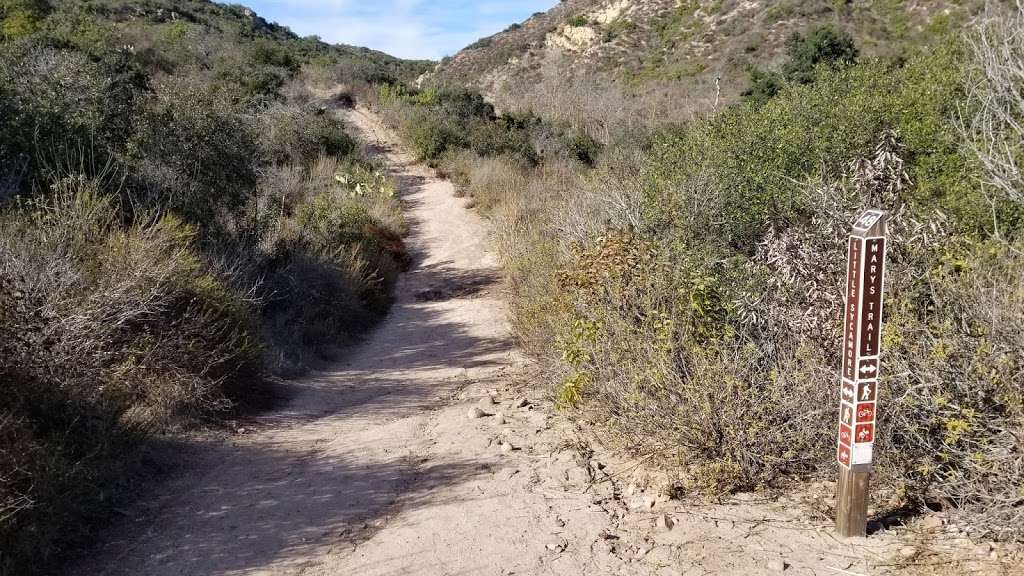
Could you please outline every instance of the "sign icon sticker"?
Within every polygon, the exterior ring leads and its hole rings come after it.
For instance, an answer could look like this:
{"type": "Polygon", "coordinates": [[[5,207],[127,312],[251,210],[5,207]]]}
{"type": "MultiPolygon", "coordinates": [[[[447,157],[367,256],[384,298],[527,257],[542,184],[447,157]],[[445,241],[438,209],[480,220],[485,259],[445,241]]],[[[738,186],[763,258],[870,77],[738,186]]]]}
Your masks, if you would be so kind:
{"type": "Polygon", "coordinates": [[[857,402],[873,402],[876,400],[877,388],[877,381],[873,380],[859,382],[857,397],[857,402]]]}
{"type": "Polygon", "coordinates": [[[858,423],[869,422],[873,422],[875,419],[875,403],[864,403],[858,405],[856,411],[856,419],[858,423]]]}
{"type": "Polygon", "coordinates": [[[854,403],[856,400],[855,395],[856,397],[855,390],[856,388],[854,384],[849,382],[843,381],[841,389],[841,397],[844,402],[854,403]]]}
{"type": "Polygon", "coordinates": [[[873,450],[873,443],[869,442],[863,443],[855,443],[851,449],[851,453],[850,462],[851,466],[871,464],[872,462],[873,450]]]}
{"type": "Polygon", "coordinates": [[[864,359],[860,361],[858,369],[858,377],[862,379],[869,378],[876,378],[878,373],[878,361],[877,357],[872,359],[864,359]]]}
{"type": "Polygon", "coordinates": [[[854,410],[853,407],[845,403],[841,403],[841,410],[840,419],[841,423],[852,426],[853,422],[853,414],[854,410]]]}
{"type": "Polygon", "coordinates": [[[859,444],[872,443],[874,440],[874,424],[858,424],[856,428],[855,437],[855,442],[859,444]]]}
{"type": "Polygon", "coordinates": [[[841,424],[839,434],[839,439],[840,443],[849,446],[853,443],[853,429],[848,426],[841,424]]]}
{"type": "Polygon", "coordinates": [[[862,215],[854,225],[854,229],[864,230],[868,230],[874,226],[882,217],[882,212],[875,210],[869,210],[862,215]]]}
{"type": "Polygon", "coordinates": [[[850,447],[841,444],[838,448],[837,459],[840,464],[844,466],[850,466],[851,460],[851,451],[850,447]]]}

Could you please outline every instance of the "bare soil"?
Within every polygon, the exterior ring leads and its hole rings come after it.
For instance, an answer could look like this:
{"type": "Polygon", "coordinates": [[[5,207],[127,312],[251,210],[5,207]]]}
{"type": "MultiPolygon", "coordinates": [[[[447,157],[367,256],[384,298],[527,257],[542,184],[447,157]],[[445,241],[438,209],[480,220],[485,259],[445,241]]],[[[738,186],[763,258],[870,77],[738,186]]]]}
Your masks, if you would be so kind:
{"type": "Polygon", "coordinates": [[[412,229],[407,241],[414,264],[397,286],[396,303],[388,318],[339,364],[290,384],[290,401],[227,438],[213,439],[182,453],[181,470],[152,497],[125,512],[124,521],[103,533],[103,548],[68,573],[111,576],[274,575],[634,574],[638,575],[967,573],[1021,574],[1012,548],[992,548],[949,536],[927,534],[926,526],[883,531],[863,540],[837,541],[827,516],[815,513],[830,496],[831,485],[810,486],[800,500],[767,501],[749,495],[713,505],[667,499],[657,474],[643,470],[642,463],[594,453],[574,423],[552,411],[548,401],[517,389],[513,383],[528,377],[528,362],[516,350],[502,299],[498,262],[488,246],[486,225],[455,194],[453,187],[416,162],[370,112],[355,109],[339,111],[396,177],[412,229]],[[471,419],[475,407],[487,415],[471,419]]]}

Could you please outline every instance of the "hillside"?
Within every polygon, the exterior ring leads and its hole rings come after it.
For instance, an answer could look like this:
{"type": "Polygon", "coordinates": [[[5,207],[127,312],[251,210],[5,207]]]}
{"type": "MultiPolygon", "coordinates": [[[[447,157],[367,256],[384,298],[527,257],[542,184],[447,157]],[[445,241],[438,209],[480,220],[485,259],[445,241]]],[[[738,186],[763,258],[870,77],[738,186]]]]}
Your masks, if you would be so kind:
{"type": "Polygon", "coordinates": [[[631,110],[651,110],[662,117],[679,118],[710,110],[717,98],[716,79],[720,79],[720,105],[732,101],[748,87],[750,67],[774,68],[780,63],[788,37],[815,24],[832,23],[850,32],[865,55],[903,55],[909,50],[920,50],[935,42],[943,32],[968,20],[981,2],[886,2],[803,0],[768,1],[588,0],[566,0],[548,11],[473,44],[443,62],[424,81],[472,86],[488,95],[501,108],[529,106],[544,112],[585,104],[595,92],[607,94],[609,111],[621,105],[631,110]]]}

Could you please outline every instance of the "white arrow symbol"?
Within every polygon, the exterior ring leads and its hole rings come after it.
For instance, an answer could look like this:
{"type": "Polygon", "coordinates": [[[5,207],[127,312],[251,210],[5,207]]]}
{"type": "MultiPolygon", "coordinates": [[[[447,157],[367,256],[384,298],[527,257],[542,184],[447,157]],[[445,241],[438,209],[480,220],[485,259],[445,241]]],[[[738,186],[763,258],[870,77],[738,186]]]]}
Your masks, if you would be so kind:
{"type": "Polygon", "coordinates": [[[866,374],[875,372],[877,368],[876,367],[875,365],[864,365],[859,370],[862,374],[866,374]]]}

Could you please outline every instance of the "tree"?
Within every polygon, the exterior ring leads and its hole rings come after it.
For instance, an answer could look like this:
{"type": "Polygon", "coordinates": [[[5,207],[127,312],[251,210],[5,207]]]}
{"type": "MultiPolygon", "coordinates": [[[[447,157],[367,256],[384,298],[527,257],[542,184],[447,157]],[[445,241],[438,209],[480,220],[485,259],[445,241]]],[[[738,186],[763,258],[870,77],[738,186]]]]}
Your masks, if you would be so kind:
{"type": "Polygon", "coordinates": [[[782,72],[786,80],[793,83],[806,84],[813,82],[816,67],[821,64],[853,64],[857,59],[859,52],[853,39],[847,32],[832,25],[823,25],[813,29],[805,34],[795,33],[787,40],[786,47],[788,60],[783,66],[782,72]]]}

